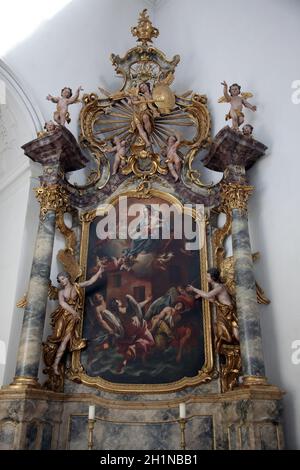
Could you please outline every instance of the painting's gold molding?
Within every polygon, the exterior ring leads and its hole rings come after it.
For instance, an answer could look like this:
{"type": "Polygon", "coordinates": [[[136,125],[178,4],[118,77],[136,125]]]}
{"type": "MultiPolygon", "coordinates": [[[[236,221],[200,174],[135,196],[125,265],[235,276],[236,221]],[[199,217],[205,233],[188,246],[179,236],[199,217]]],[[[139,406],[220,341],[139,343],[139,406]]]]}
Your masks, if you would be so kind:
{"type": "MultiPolygon", "coordinates": [[[[205,362],[202,368],[195,377],[185,377],[177,381],[166,384],[123,384],[110,382],[99,377],[91,377],[85,373],[81,364],[80,355],[80,351],[76,351],[72,353],[71,367],[68,376],[72,380],[109,392],[116,393],[169,393],[177,391],[190,386],[195,386],[212,380],[214,361],[212,338],[212,322],[209,302],[203,298],[203,326],[204,340],[205,362]]],[[[140,194],[138,190],[129,190],[109,198],[106,203],[95,210],[82,214],[81,218],[82,224],[82,230],[80,260],[80,264],[82,271],[82,280],[86,278],[89,230],[90,224],[97,216],[102,215],[109,204],[115,205],[121,197],[134,198],[140,198],[140,194]]],[[[170,204],[174,204],[178,210],[192,216],[198,223],[199,230],[201,230],[201,223],[205,221],[200,219],[198,214],[194,208],[185,208],[183,204],[173,195],[162,191],[149,188],[149,197],[157,197],[170,204]]],[[[200,240],[203,240],[203,245],[200,249],[200,270],[201,288],[207,291],[208,289],[206,274],[208,268],[206,234],[204,229],[200,234],[200,240]]],[[[83,327],[83,318],[81,324],[81,332],[83,327]]]]}

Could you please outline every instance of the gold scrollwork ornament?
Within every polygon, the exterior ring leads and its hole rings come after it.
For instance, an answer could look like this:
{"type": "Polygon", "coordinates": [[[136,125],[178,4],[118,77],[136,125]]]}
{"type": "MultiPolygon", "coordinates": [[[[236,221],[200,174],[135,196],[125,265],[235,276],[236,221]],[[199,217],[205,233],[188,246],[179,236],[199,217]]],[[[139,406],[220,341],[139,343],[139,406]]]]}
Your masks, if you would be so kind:
{"type": "Polygon", "coordinates": [[[40,205],[40,216],[41,220],[45,220],[46,215],[48,211],[53,211],[58,212],[58,210],[64,210],[68,207],[69,201],[68,194],[65,189],[61,186],[57,184],[52,185],[48,185],[42,184],[41,186],[35,189],[36,197],[40,205]]]}

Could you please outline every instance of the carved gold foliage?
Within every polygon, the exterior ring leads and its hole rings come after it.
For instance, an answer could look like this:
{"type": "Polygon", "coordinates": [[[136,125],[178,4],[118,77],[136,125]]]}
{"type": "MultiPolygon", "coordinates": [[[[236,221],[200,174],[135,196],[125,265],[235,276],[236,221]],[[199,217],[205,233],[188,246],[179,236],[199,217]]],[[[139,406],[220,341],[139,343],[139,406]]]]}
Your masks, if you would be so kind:
{"type": "Polygon", "coordinates": [[[90,223],[96,216],[96,210],[92,210],[94,211],[91,211],[80,214],[80,221],[83,223],[90,223]]]}
{"type": "Polygon", "coordinates": [[[254,189],[253,186],[237,184],[238,183],[222,183],[220,190],[221,198],[223,206],[227,207],[231,210],[236,209],[246,212],[247,210],[247,206],[248,200],[250,196],[254,189]]]}
{"type": "Polygon", "coordinates": [[[50,300],[57,300],[58,298],[58,288],[52,285],[51,281],[49,281],[48,294],[49,301],[50,300]]]}
{"type": "Polygon", "coordinates": [[[69,250],[72,254],[73,253],[76,246],[76,236],[74,231],[65,224],[64,217],[64,211],[62,210],[57,213],[56,221],[56,225],[59,230],[65,238],[66,246],[65,248],[69,250]]]}
{"type": "Polygon", "coordinates": [[[42,184],[41,186],[35,189],[36,197],[40,205],[40,216],[41,220],[44,220],[48,211],[53,211],[57,212],[60,210],[65,210],[69,203],[68,193],[66,191],[63,187],[57,184],[51,185],[42,184]]]}
{"type": "Polygon", "coordinates": [[[128,175],[131,173],[140,178],[145,177],[150,177],[157,173],[164,175],[168,174],[168,170],[160,164],[160,155],[150,152],[146,150],[142,150],[137,153],[132,154],[128,159],[126,166],[122,170],[122,174],[128,175]],[[143,162],[148,165],[144,169],[142,166],[143,162]]]}
{"type": "Polygon", "coordinates": [[[44,362],[46,367],[43,369],[43,373],[47,376],[47,379],[43,385],[43,389],[50,390],[57,392],[62,392],[63,390],[64,379],[65,365],[61,362],[58,367],[59,375],[54,373],[53,365],[59,344],[48,341],[43,344],[43,356],[44,362]]]}
{"type": "Polygon", "coordinates": [[[238,378],[241,372],[241,358],[240,349],[239,345],[223,345],[219,353],[223,356],[225,362],[220,366],[220,375],[222,392],[232,391],[238,384],[238,378]]]}

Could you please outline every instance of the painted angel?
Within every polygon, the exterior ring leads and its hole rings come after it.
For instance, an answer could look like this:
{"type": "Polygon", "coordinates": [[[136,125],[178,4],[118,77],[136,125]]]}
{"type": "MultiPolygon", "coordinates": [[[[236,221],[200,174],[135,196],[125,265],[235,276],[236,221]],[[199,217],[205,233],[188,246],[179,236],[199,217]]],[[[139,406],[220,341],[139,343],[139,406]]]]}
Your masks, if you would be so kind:
{"type": "Polygon", "coordinates": [[[124,333],[123,337],[118,339],[116,343],[118,352],[123,355],[123,359],[117,369],[117,373],[122,373],[128,362],[139,357],[145,358],[145,357],[154,344],[154,339],[143,316],[142,310],[152,299],[151,297],[147,297],[143,302],[138,302],[130,295],[126,295],[126,305],[124,305],[120,299],[114,298],[110,300],[108,308],[109,310],[115,317],[119,321],[124,333]]]}
{"type": "Polygon", "coordinates": [[[102,334],[93,340],[98,342],[99,344],[95,347],[95,351],[109,349],[111,345],[115,345],[117,338],[124,338],[124,330],[121,323],[120,318],[110,311],[107,306],[107,303],[104,297],[100,292],[96,292],[91,300],[89,299],[94,311],[96,319],[102,330],[102,334]]]}
{"type": "Polygon", "coordinates": [[[217,101],[220,103],[230,103],[231,107],[225,118],[226,121],[232,119],[232,128],[238,130],[240,125],[244,123],[244,114],[242,111],[244,107],[251,109],[252,111],[256,111],[257,107],[248,102],[246,98],[250,98],[254,95],[252,93],[246,92],[241,93],[241,86],[236,83],[232,84],[229,88],[225,80],[221,84],[224,86],[223,91],[224,95],[217,101]]]}
{"type": "Polygon", "coordinates": [[[156,350],[164,351],[171,345],[177,348],[176,362],[181,362],[183,351],[190,340],[192,335],[192,326],[187,323],[187,324],[179,326],[178,324],[182,318],[182,315],[192,309],[194,305],[194,300],[181,285],[177,287],[171,287],[166,294],[155,300],[149,307],[145,315],[145,318],[148,322],[150,330],[154,338],[156,350]]]}

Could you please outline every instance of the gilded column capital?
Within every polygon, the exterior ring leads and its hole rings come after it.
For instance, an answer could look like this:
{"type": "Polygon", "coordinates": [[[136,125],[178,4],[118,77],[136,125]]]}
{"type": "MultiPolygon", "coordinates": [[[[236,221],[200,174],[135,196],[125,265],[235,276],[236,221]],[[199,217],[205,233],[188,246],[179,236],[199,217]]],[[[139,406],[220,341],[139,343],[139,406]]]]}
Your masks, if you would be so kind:
{"type": "Polygon", "coordinates": [[[42,184],[41,186],[35,189],[36,197],[40,205],[40,217],[43,221],[48,211],[52,211],[57,212],[60,210],[64,210],[68,207],[69,203],[69,199],[67,191],[60,185],[57,184],[49,185],[42,184]]]}
{"type": "Polygon", "coordinates": [[[249,185],[245,185],[234,183],[223,183],[221,186],[221,190],[220,192],[222,204],[225,207],[231,210],[236,209],[246,212],[247,210],[247,206],[248,200],[254,189],[254,187],[249,185]]]}

